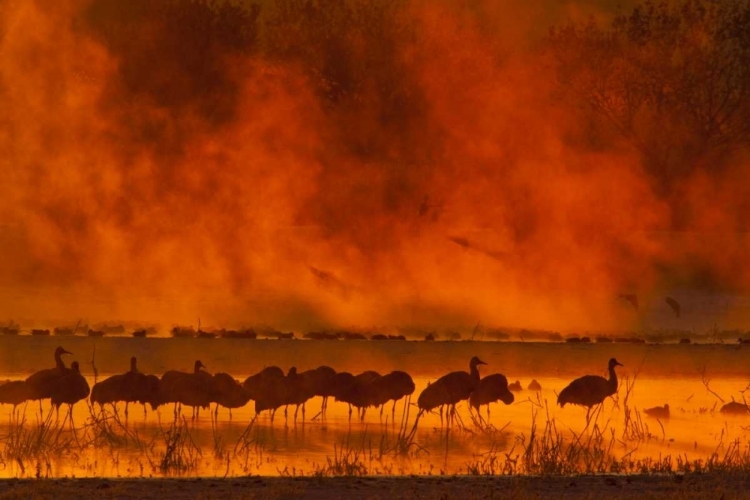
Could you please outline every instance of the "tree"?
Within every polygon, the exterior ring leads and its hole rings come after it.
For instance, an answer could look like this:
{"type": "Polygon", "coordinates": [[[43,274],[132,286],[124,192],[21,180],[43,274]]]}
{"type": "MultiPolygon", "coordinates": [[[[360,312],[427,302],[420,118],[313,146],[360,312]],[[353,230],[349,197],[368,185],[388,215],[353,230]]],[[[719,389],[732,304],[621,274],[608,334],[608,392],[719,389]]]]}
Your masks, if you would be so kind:
{"type": "Polygon", "coordinates": [[[106,0],[94,0],[85,11],[79,24],[107,47],[111,54],[118,58],[119,78],[113,91],[126,94],[130,97],[144,99],[150,104],[178,114],[191,110],[211,123],[221,123],[231,117],[237,93],[237,84],[228,66],[232,57],[250,54],[257,48],[259,5],[253,4],[247,8],[226,1],[220,2],[205,0],[129,0],[125,2],[113,2],[106,0]]]}
{"type": "Polygon", "coordinates": [[[329,118],[341,129],[341,142],[356,154],[366,157],[376,157],[403,141],[401,152],[408,151],[408,142],[404,138],[411,128],[411,120],[420,114],[421,101],[418,86],[403,57],[414,40],[414,20],[409,17],[403,1],[359,0],[275,0],[267,9],[264,40],[265,54],[272,60],[301,68],[320,98],[323,108],[329,110],[329,118]]]}
{"type": "Polygon", "coordinates": [[[750,3],[740,0],[682,0],[658,4],[648,1],[635,7],[630,14],[619,13],[608,27],[602,28],[593,20],[583,24],[572,23],[550,30],[549,47],[563,93],[610,124],[617,133],[631,142],[644,157],[644,163],[661,190],[669,191],[678,180],[697,168],[720,168],[723,157],[736,148],[750,144],[750,3]]]}

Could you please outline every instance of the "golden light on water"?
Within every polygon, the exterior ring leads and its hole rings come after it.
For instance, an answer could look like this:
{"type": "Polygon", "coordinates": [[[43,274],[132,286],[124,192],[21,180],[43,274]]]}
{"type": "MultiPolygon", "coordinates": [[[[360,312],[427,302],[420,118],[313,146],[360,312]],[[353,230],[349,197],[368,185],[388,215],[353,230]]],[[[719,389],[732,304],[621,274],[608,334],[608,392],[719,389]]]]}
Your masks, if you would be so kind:
{"type": "MultiPolygon", "coordinates": [[[[2,429],[5,436],[19,435],[22,418],[24,433],[38,432],[45,420],[63,435],[54,440],[61,449],[10,463],[3,473],[6,477],[35,476],[38,462],[44,476],[100,476],[223,475],[331,474],[331,462],[346,455],[361,474],[470,474],[483,464],[497,474],[510,465],[505,459],[523,457],[533,435],[539,440],[548,426],[567,441],[579,436],[600,436],[592,449],[621,468],[614,472],[638,472],[638,467],[657,468],[660,461],[669,460],[672,466],[736,452],[747,453],[746,418],[719,413],[722,401],[741,400],[748,374],[730,367],[744,366],[748,350],[734,346],[700,346],[590,345],[448,342],[384,342],[379,355],[361,358],[370,343],[313,341],[234,341],[185,339],[186,343],[201,344],[196,352],[212,371],[228,370],[241,381],[273,361],[286,370],[291,362],[312,359],[312,364],[299,364],[299,370],[312,368],[324,357],[338,370],[366,367],[385,373],[393,369],[409,369],[417,385],[405,424],[404,401],[397,403],[395,425],[391,415],[391,403],[387,404],[381,421],[379,409],[369,408],[363,422],[358,421],[356,409],[350,422],[347,404],[330,401],[325,419],[320,414],[321,398],[308,400],[304,421],[300,410],[295,424],[293,406],[286,417],[281,407],[272,422],[266,411],[256,418],[253,402],[231,413],[220,407],[217,422],[203,409],[195,421],[186,407],[176,422],[172,404],[144,414],[141,405],[130,404],[127,419],[120,403],[116,420],[110,407],[95,419],[85,401],[74,406],[75,434],[71,430],[62,410],[59,423],[46,402],[40,418],[38,403],[31,402],[15,416],[4,405],[2,429]],[[479,424],[477,416],[471,417],[465,402],[458,406],[458,420],[448,429],[437,412],[420,417],[410,450],[398,453],[399,437],[416,423],[416,396],[442,373],[467,369],[467,352],[474,351],[490,363],[480,369],[483,375],[500,372],[523,387],[511,405],[491,404],[489,423],[479,424]],[[584,374],[602,374],[608,354],[614,352],[626,366],[619,368],[620,386],[616,397],[608,398],[592,423],[587,426],[585,408],[556,406],[557,393],[575,377],[584,374]],[[181,462],[163,468],[168,447],[177,434],[183,434],[181,462]],[[646,416],[641,410],[669,403],[671,418],[658,420],[646,416]],[[526,389],[533,377],[543,388],[539,393],[526,389]],[[511,362],[506,359],[527,359],[526,363],[511,362]]],[[[181,339],[120,339],[120,348],[103,351],[119,339],[95,340],[96,356],[88,339],[78,339],[75,359],[95,358],[99,380],[109,375],[112,359],[119,359],[122,345],[151,352],[138,360],[141,371],[162,373],[166,366],[189,370],[190,360],[176,361],[180,351],[169,345],[181,339]]],[[[93,386],[92,368],[84,363],[83,371],[93,386]]],[[[24,370],[9,374],[9,378],[24,378],[24,370]]],[[[44,367],[46,357],[29,356],[44,367]]],[[[514,473],[527,472],[519,460],[514,473]]],[[[14,449],[6,440],[4,454],[14,449]]],[[[41,339],[49,346],[56,339],[41,339]]]]}

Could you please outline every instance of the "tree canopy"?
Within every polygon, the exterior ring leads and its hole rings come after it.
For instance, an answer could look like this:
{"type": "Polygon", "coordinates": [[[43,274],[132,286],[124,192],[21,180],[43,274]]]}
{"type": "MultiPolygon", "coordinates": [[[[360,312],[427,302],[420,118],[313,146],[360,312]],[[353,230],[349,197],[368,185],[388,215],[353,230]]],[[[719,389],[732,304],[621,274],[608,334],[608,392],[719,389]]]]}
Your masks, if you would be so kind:
{"type": "Polygon", "coordinates": [[[648,1],[635,7],[630,13],[620,12],[608,26],[602,26],[592,19],[585,23],[572,23],[549,30],[549,49],[556,68],[561,93],[587,110],[591,110],[636,147],[644,157],[645,164],[662,189],[668,189],[675,180],[697,168],[720,168],[723,157],[736,148],[747,146],[750,139],[750,3],[739,0],[686,0],[658,3],[648,1]]]}

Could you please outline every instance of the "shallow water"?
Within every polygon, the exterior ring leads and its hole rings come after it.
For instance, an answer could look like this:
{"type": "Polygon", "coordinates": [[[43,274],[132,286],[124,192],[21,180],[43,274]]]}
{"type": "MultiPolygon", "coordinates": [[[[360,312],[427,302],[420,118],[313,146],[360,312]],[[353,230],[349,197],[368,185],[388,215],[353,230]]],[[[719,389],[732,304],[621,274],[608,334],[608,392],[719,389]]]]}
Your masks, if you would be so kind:
{"type": "MultiPolygon", "coordinates": [[[[228,371],[240,380],[270,364],[305,369],[324,364],[349,371],[402,369],[411,372],[417,386],[413,400],[428,382],[449,371],[468,369],[468,359],[475,353],[490,364],[480,367],[483,375],[502,371],[510,381],[519,380],[525,388],[533,377],[544,387],[540,393],[522,390],[513,405],[492,404],[489,426],[476,426],[464,402],[457,408],[460,421],[447,430],[437,413],[422,416],[407,454],[394,452],[404,415],[404,402],[398,402],[394,426],[390,403],[381,421],[379,410],[368,409],[364,422],[349,418],[348,406],[331,401],[325,419],[319,415],[320,397],[307,402],[305,420],[278,412],[273,422],[265,413],[254,419],[253,403],[231,413],[221,408],[216,424],[204,410],[194,422],[188,409],[183,411],[184,419],[175,424],[172,405],[144,414],[141,405],[130,405],[127,421],[120,405],[118,422],[111,419],[107,437],[94,424],[90,408],[82,401],[73,408],[74,434],[63,413],[46,438],[57,443],[67,442],[62,452],[50,446],[16,461],[10,445],[22,435],[29,439],[48,415],[49,403],[44,404],[42,418],[37,403],[26,406],[22,426],[6,405],[0,418],[0,457],[3,461],[2,476],[115,476],[289,474],[331,474],[335,473],[410,474],[470,473],[483,470],[497,473],[528,444],[535,420],[538,435],[549,421],[568,440],[576,436],[591,437],[593,425],[587,427],[585,408],[555,405],[556,395],[572,378],[585,374],[604,374],[608,357],[616,356],[625,366],[618,369],[621,384],[617,397],[608,399],[594,421],[604,437],[602,443],[616,459],[681,457],[685,460],[705,459],[717,452],[721,457],[736,440],[738,450],[748,450],[746,436],[750,418],[728,417],[718,412],[723,401],[741,400],[749,379],[748,347],[713,345],[587,345],[514,343],[263,341],[176,339],[64,339],[62,344],[73,353],[93,386],[93,366],[97,366],[99,379],[127,369],[130,355],[138,355],[140,371],[159,374],[169,368],[187,369],[198,356],[210,370],[228,371]],[[670,403],[671,419],[662,422],[643,416],[644,429],[651,437],[631,440],[624,433],[626,384],[635,382],[626,403],[633,416],[642,409],[670,403]],[[176,432],[181,433],[183,459],[162,467],[176,432]]],[[[52,351],[61,339],[17,338],[3,346],[0,378],[23,378],[32,371],[52,365],[52,351]]],[[[412,405],[404,429],[411,430],[417,414],[412,405]]]]}

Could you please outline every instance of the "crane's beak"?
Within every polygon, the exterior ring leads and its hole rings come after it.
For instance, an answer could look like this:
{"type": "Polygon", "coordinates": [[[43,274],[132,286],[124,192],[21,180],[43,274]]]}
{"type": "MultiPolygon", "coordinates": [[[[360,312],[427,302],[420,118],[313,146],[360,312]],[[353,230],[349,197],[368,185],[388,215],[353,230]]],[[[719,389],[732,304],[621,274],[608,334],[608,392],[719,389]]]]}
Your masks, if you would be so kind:
{"type": "Polygon", "coordinates": [[[616,361],[615,362],[615,366],[624,366],[624,365],[616,361]]]}
{"type": "Polygon", "coordinates": [[[487,363],[481,360],[479,360],[477,364],[480,365],[487,365],[487,363]]]}
{"type": "Polygon", "coordinates": [[[63,349],[61,352],[61,354],[67,354],[71,355],[74,354],[68,351],[63,349]]]}

